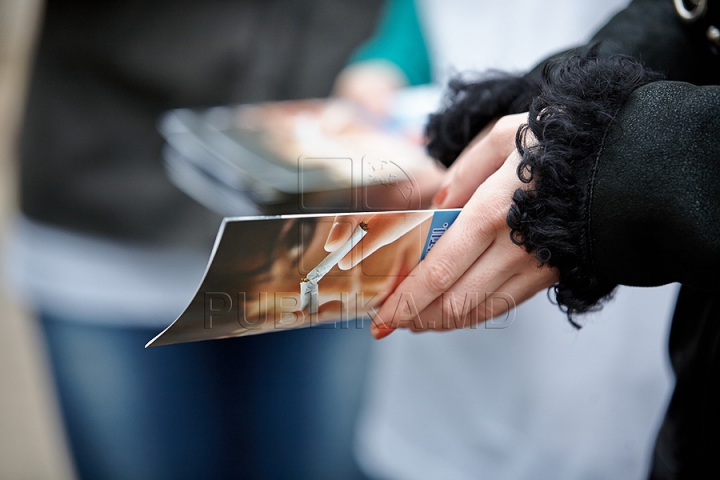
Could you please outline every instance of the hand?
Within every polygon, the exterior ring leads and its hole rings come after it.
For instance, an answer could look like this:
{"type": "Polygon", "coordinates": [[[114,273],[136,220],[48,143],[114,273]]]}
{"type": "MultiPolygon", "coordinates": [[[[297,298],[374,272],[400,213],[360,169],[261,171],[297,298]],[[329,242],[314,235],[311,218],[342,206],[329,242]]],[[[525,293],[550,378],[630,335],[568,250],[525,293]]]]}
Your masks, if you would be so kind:
{"type": "Polygon", "coordinates": [[[506,219],[515,189],[528,187],[518,179],[516,171],[520,158],[515,149],[515,137],[518,127],[527,121],[527,113],[503,117],[484,130],[467,148],[451,168],[445,186],[435,198],[434,202],[439,208],[465,207],[449,230],[444,234],[423,261],[404,279],[387,299],[376,315],[371,326],[371,332],[376,339],[385,337],[397,328],[410,328],[415,331],[450,329],[469,325],[495,317],[557,282],[557,270],[547,267],[540,267],[536,259],[511,241],[506,219]],[[504,301],[492,301],[499,297],[504,301]]]}
{"type": "Polygon", "coordinates": [[[397,66],[390,62],[382,60],[368,60],[349,65],[336,77],[332,95],[336,97],[351,101],[375,115],[382,117],[387,116],[393,99],[398,89],[407,86],[407,81],[405,75],[397,66]]]}

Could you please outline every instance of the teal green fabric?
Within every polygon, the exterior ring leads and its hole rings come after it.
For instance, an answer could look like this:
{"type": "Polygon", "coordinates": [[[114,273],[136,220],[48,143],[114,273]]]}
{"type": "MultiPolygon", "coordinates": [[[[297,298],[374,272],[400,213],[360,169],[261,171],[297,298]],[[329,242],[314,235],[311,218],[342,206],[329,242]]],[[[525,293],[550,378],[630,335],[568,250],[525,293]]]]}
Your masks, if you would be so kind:
{"type": "Polygon", "coordinates": [[[414,0],[388,0],[383,12],[377,29],[373,37],[360,47],[351,58],[351,63],[369,60],[387,60],[398,66],[406,76],[410,85],[419,85],[429,83],[431,79],[431,66],[427,47],[420,24],[414,0]]]}

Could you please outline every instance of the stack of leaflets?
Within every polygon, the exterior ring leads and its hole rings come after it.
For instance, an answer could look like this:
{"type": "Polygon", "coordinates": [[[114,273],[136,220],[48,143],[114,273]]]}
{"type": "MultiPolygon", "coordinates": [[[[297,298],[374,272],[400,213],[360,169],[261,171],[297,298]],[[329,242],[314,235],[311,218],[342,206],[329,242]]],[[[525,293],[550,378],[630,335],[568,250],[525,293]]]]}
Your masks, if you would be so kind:
{"type": "Polygon", "coordinates": [[[218,107],[202,110],[180,109],[169,111],[160,119],[159,130],[166,140],[164,155],[168,175],[177,186],[200,203],[224,216],[267,214],[423,208],[431,195],[422,196],[436,187],[437,164],[425,154],[421,129],[429,111],[435,108],[438,99],[436,91],[416,89],[399,94],[396,108],[388,118],[378,118],[348,102],[335,99],[318,99],[218,107]]]}

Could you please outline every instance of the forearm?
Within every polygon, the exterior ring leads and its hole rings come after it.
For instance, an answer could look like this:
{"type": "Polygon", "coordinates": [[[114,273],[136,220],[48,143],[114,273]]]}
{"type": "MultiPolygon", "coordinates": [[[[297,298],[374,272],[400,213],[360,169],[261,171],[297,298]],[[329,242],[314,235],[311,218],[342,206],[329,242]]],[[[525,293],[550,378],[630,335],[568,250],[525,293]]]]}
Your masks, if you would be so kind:
{"type": "MultiPolygon", "coordinates": [[[[430,153],[448,165],[464,150],[436,202],[443,208],[465,205],[470,195],[447,194],[477,188],[477,183],[459,188],[448,182],[452,180],[465,184],[479,175],[457,175],[468,168],[487,168],[484,162],[473,166],[473,161],[487,157],[505,158],[495,152],[498,135],[489,134],[496,141],[483,141],[483,151],[467,146],[482,129],[498,117],[527,108],[528,127],[518,133],[517,147],[523,158],[518,171],[527,186],[516,190],[507,220],[515,243],[534,255],[539,262],[559,271],[559,282],[554,286],[558,303],[570,313],[592,310],[620,284],[658,285],[674,281],[706,287],[719,286],[712,275],[720,266],[720,214],[716,211],[720,193],[713,184],[720,163],[718,87],[703,87],[660,81],[662,74],[706,84],[720,80],[720,59],[697,34],[697,28],[680,23],[670,0],[636,0],[595,35],[596,43],[554,56],[525,76],[452,83],[446,109],[431,117],[428,132],[430,153]]],[[[479,228],[487,228],[479,219],[479,228]]]]}
{"type": "Polygon", "coordinates": [[[638,63],[626,58],[594,59],[579,57],[554,64],[546,72],[542,93],[535,98],[529,112],[529,143],[518,145],[523,152],[522,175],[531,185],[527,190],[517,190],[508,220],[515,240],[543,262],[560,270],[560,281],[556,288],[559,303],[572,313],[589,310],[619,284],[658,285],[675,281],[697,285],[719,285],[712,274],[720,265],[720,191],[715,180],[720,172],[720,121],[715,114],[720,106],[720,87],[701,87],[671,82],[658,82],[638,63]]]}
{"type": "Polygon", "coordinates": [[[599,157],[593,191],[590,230],[593,259],[599,277],[618,283],[634,285],[654,285],[677,282],[703,287],[720,285],[717,273],[720,269],[720,133],[720,86],[699,87],[684,83],[658,82],[636,90],[623,108],[608,135],[605,147],[599,157]]]}

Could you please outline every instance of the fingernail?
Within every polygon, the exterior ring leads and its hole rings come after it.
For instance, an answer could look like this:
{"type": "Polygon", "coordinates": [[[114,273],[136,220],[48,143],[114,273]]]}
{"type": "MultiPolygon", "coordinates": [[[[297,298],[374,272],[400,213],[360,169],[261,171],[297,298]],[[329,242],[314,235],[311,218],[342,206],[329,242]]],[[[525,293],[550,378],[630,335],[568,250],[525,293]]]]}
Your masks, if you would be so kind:
{"type": "Polygon", "coordinates": [[[444,187],[433,197],[432,201],[432,205],[436,207],[441,207],[447,195],[449,189],[449,185],[444,187]]]}
{"type": "Polygon", "coordinates": [[[352,251],[351,251],[339,261],[337,265],[339,269],[344,271],[349,269],[353,267],[352,255],[352,251]]]}
{"type": "Polygon", "coordinates": [[[387,324],[382,324],[382,326],[378,326],[374,321],[370,326],[370,332],[373,337],[377,340],[384,338],[391,334],[396,328],[391,326],[387,324]]]}
{"type": "Polygon", "coordinates": [[[371,329],[371,333],[373,333],[373,336],[376,340],[380,340],[388,336],[393,332],[395,331],[395,327],[387,327],[383,329],[377,329],[374,333],[371,329]]]}
{"type": "Polygon", "coordinates": [[[332,252],[338,249],[350,237],[352,225],[346,221],[344,222],[338,222],[334,223],[329,232],[324,248],[328,252],[332,252]]]}

